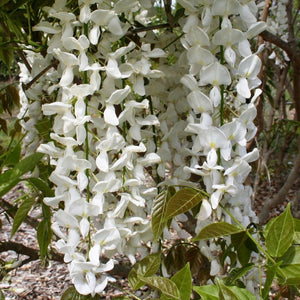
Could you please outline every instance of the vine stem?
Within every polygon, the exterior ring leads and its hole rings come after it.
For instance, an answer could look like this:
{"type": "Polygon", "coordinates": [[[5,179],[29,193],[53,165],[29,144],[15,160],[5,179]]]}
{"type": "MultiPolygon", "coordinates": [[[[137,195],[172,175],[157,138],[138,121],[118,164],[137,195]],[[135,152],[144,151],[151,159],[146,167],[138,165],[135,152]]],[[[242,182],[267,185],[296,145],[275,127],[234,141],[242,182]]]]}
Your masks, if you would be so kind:
{"type": "MultiPolygon", "coordinates": [[[[85,142],[85,158],[88,162],[89,158],[89,148],[88,129],[88,125],[87,121],[84,125],[86,133],[85,142]]],[[[86,199],[88,203],[90,200],[91,193],[90,190],[90,176],[88,168],[87,170],[86,168],[85,173],[88,179],[88,181],[86,189],[86,199]]],[[[84,71],[83,74],[83,80],[84,84],[87,84],[88,82],[88,76],[87,71],[84,71]]],[[[89,114],[88,113],[88,97],[85,97],[84,101],[85,103],[85,115],[89,114]]],[[[91,241],[91,230],[89,230],[88,237],[88,241],[89,241],[88,245],[88,249],[90,249],[92,244],[91,241]]],[[[88,24],[84,24],[84,33],[87,37],[88,33],[88,24]]],[[[90,215],[88,218],[89,223],[91,224],[90,215]]]]}

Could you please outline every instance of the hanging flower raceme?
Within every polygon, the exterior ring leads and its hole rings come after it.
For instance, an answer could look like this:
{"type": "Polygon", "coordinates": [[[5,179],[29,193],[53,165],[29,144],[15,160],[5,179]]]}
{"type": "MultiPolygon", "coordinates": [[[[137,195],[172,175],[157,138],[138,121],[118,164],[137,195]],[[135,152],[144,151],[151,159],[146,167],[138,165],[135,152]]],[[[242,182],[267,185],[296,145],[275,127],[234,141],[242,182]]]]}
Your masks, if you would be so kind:
{"type": "MultiPolygon", "coordinates": [[[[248,160],[247,156],[246,143],[255,136],[256,128],[252,121],[256,117],[255,100],[261,91],[257,87],[261,84],[257,76],[261,67],[261,62],[256,54],[252,54],[248,39],[252,37],[251,32],[264,30],[265,25],[256,19],[257,8],[253,1],[249,2],[232,0],[216,1],[200,1],[205,7],[200,6],[198,10],[196,5],[183,0],[178,2],[185,8],[186,20],[182,27],[185,34],[181,39],[190,68],[188,73],[182,77],[181,81],[187,89],[187,101],[190,106],[189,123],[184,130],[191,135],[192,142],[189,146],[190,152],[194,157],[190,161],[190,165],[183,168],[187,175],[194,174],[200,176],[210,197],[203,200],[197,217],[198,223],[197,230],[201,230],[208,223],[223,219],[228,222],[232,222],[229,217],[221,212],[220,205],[227,207],[231,212],[244,226],[248,226],[251,216],[255,221],[255,215],[251,208],[251,188],[243,185],[251,169],[249,162],[257,159],[257,155],[248,160]]],[[[221,270],[218,266],[218,260],[212,254],[208,254],[212,268],[211,275],[215,275],[221,270]]],[[[208,252],[217,250],[212,245],[201,244],[208,252]]]]}
{"type": "MultiPolygon", "coordinates": [[[[57,61],[57,65],[44,75],[43,87],[35,84],[30,91],[36,100],[43,93],[47,94],[47,101],[37,102],[44,118],[48,118],[51,125],[50,140],[39,145],[38,151],[48,155],[51,172],[49,178],[55,190],[53,197],[44,197],[44,202],[54,210],[52,229],[59,239],[55,245],[64,255],[65,262],[69,264],[70,275],[77,291],[84,295],[100,294],[112,278],[106,274],[115,267],[113,258],[116,253],[126,254],[133,264],[136,260],[136,253],[146,254],[152,235],[149,217],[153,200],[157,196],[159,187],[166,185],[181,185],[199,188],[199,182],[191,180],[193,174],[198,176],[207,193],[197,215],[197,232],[206,224],[222,219],[231,222],[220,206],[225,206],[246,227],[254,215],[250,204],[251,188],[243,185],[251,169],[249,164],[257,158],[257,150],[247,153],[246,144],[257,133],[253,121],[256,115],[255,100],[260,92],[258,74],[262,64],[257,55],[252,53],[248,39],[264,29],[264,25],[255,19],[256,7],[253,1],[222,0],[178,1],[184,9],[185,15],[180,21],[180,27],[173,31],[164,31],[163,38],[150,30],[139,33],[132,40],[132,25],[137,20],[146,26],[152,19],[153,1],[121,0],[117,1],[79,0],[79,10],[71,12],[66,1],[58,1],[44,10],[54,22],[43,21],[33,29],[44,32],[48,43],[46,62],[57,61]],[[183,32],[180,39],[177,30],[183,32]],[[107,262],[101,261],[104,255],[107,262]]],[[[213,243],[209,245],[202,243],[201,248],[211,262],[211,275],[215,276],[221,270],[216,253],[220,247],[213,243]]],[[[171,225],[182,238],[188,236],[173,219],[171,225]]],[[[28,106],[29,102],[24,101],[24,112],[28,106]]],[[[169,235],[166,228],[163,235],[169,235]]],[[[40,140],[35,140],[36,148],[40,140]]]]}
{"type": "Polygon", "coordinates": [[[43,21],[33,28],[49,35],[48,42],[49,59],[56,59],[58,63],[52,86],[47,87],[48,97],[53,97],[53,102],[42,104],[42,115],[51,118],[52,123],[51,142],[40,144],[38,151],[49,155],[52,169],[49,179],[55,187],[55,195],[44,199],[45,203],[54,209],[52,229],[59,239],[56,245],[59,251],[63,252],[65,262],[69,264],[70,275],[77,291],[83,295],[101,293],[112,278],[104,274],[112,269],[114,264],[112,259],[105,264],[101,262],[101,255],[111,258],[117,253],[125,253],[134,264],[136,252],[147,254],[145,244],[153,237],[148,216],[151,207],[146,201],[156,196],[156,188],[150,187],[145,171],[147,167],[160,163],[161,159],[152,147],[148,148],[148,141],[153,142],[153,134],[149,134],[159,123],[158,118],[150,112],[149,100],[139,98],[146,95],[145,78],[160,78],[163,72],[153,69],[151,60],[166,56],[161,48],[153,48],[146,42],[138,48],[134,41],[125,46],[123,40],[113,51],[111,46],[125,34],[129,26],[121,22],[118,15],[124,12],[128,15],[128,21],[132,17],[131,10],[137,11],[141,8],[137,1],[133,2],[130,9],[119,1],[114,7],[100,1],[79,1],[79,13],[70,13],[66,3],[59,5],[56,0],[52,8],[46,9],[50,17],[54,18],[54,22],[43,21]]]}

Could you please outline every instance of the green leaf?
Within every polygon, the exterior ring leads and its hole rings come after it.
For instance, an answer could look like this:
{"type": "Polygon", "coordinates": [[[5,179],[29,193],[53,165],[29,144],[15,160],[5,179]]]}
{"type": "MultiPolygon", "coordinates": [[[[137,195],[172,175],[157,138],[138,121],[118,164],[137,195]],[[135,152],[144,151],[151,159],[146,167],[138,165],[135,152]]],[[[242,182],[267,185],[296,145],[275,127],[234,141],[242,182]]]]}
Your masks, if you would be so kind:
{"type": "Polygon", "coordinates": [[[164,221],[166,209],[168,202],[170,199],[175,193],[176,192],[174,187],[170,186],[166,191],[164,191],[158,195],[155,199],[153,203],[152,214],[151,225],[152,223],[152,229],[154,237],[154,241],[158,241],[156,240],[161,236],[163,229],[166,225],[166,222],[164,221]]]}
{"type": "Polygon", "coordinates": [[[239,260],[242,265],[243,266],[247,265],[251,256],[252,251],[258,252],[256,251],[258,251],[256,246],[254,242],[251,240],[247,234],[248,233],[244,231],[239,233],[231,235],[231,241],[233,245],[236,250],[237,256],[239,260]]]}
{"type": "Polygon", "coordinates": [[[156,253],[147,256],[140,261],[135,264],[131,270],[128,276],[128,280],[130,285],[134,290],[138,289],[144,285],[144,282],[140,280],[140,277],[149,277],[155,274],[158,270],[160,266],[161,260],[161,255],[160,253],[156,253]]]}
{"type": "Polygon", "coordinates": [[[32,177],[27,179],[27,181],[43,194],[43,196],[48,197],[52,197],[54,196],[54,192],[49,186],[46,182],[40,179],[35,177],[32,177]]]}
{"type": "Polygon", "coordinates": [[[184,268],[183,268],[176,273],[171,279],[176,285],[179,291],[181,300],[190,300],[192,289],[192,278],[191,274],[190,267],[189,263],[187,263],[184,268]]]}
{"type": "Polygon", "coordinates": [[[230,285],[234,284],[236,280],[240,278],[250,271],[252,268],[253,270],[254,265],[255,264],[251,263],[239,268],[235,268],[230,271],[226,279],[225,284],[226,285],[230,285]]]}
{"type": "MultiPolygon", "coordinates": [[[[280,259],[282,262],[280,266],[280,271],[282,271],[285,277],[284,279],[284,283],[286,284],[299,285],[300,283],[300,246],[296,245],[298,246],[291,246],[288,250],[280,259]]],[[[278,271],[278,275],[280,275],[279,273],[278,271]]]]}
{"type": "Polygon", "coordinates": [[[293,242],[296,244],[300,244],[300,220],[295,218],[293,219],[294,223],[294,227],[295,233],[294,232],[293,242]]]}
{"type": "Polygon", "coordinates": [[[17,144],[14,148],[7,152],[9,153],[6,154],[5,163],[7,165],[13,165],[13,166],[17,164],[20,160],[21,149],[21,145],[19,144],[17,144]]]}
{"type": "Polygon", "coordinates": [[[213,238],[225,236],[230,235],[241,232],[244,230],[236,226],[225,222],[217,222],[219,223],[214,223],[207,226],[202,229],[195,238],[191,239],[194,241],[198,241],[200,240],[213,238]]]}
{"type": "Polygon", "coordinates": [[[300,231],[299,233],[298,231],[294,233],[293,242],[296,244],[300,244],[300,231]]]}
{"type": "Polygon", "coordinates": [[[52,238],[51,220],[51,216],[49,207],[43,204],[42,206],[43,214],[43,219],[39,224],[37,230],[37,238],[40,250],[40,255],[42,259],[46,257],[47,256],[48,248],[52,238]]]}
{"type": "Polygon", "coordinates": [[[210,273],[211,265],[207,257],[201,253],[199,247],[195,246],[189,248],[187,252],[185,254],[185,261],[189,262],[192,275],[197,276],[199,280],[205,282],[211,278],[210,273]]]}
{"type": "Polygon", "coordinates": [[[43,118],[37,122],[36,127],[39,133],[43,138],[45,141],[49,141],[50,138],[51,124],[50,120],[47,118],[43,118]]]}
{"type": "Polygon", "coordinates": [[[181,300],[179,291],[175,283],[169,279],[164,277],[157,276],[153,276],[151,277],[141,277],[141,280],[146,284],[152,287],[153,288],[158,290],[162,292],[162,294],[171,299],[174,299],[181,300]]]}
{"type": "Polygon", "coordinates": [[[184,188],[176,192],[171,198],[168,202],[166,209],[165,217],[164,219],[165,221],[175,216],[185,212],[192,208],[196,205],[201,201],[202,201],[203,197],[202,193],[194,189],[190,188],[184,188]]]}
{"type": "Polygon", "coordinates": [[[15,215],[12,228],[11,237],[14,235],[22,223],[35,202],[35,200],[33,197],[27,196],[22,202],[17,211],[15,215]]]}
{"type": "Polygon", "coordinates": [[[0,291],[0,300],[5,300],[4,294],[3,293],[1,289],[0,291]]]}
{"type": "Polygon", "coordinates": [[[283,255],[291,245],[293,241],[294,233],[294,223],[292,215],[290,209],[290,204],[288,204],[285,211],[279,216],[275,218],[271,225],[266,234],[266,238],[265,243],[266,243],[266,247],[270,255],[274,257],[279,257],[283,255]]]}
{"type": "Polygon", "coordinates": [[[69,287],[67,290],[66,289],[62,295],[60,300],[77,300],[79,295],[75,288],[75,287],[71,286],[73,287],[69,287]]]}
{"type": "Polygon", "coordinates": [[[4,5],[10,1],[11,0],[0,0],[0,7],[4,6],[4,5]]]}
{"type": "Polygon", "coordinates": [[[5,194],[12,188],[21,180],[20,177],[26,173],[32,170],[37,164],[40,161],[44,154],[40,153],[35,153],[33,154],[28,156],[16,164],[14,168],[6,171],[2,174],[0,176],[0,197],[1,197],[5,194]]]}
{"type": "Polygon", "coordinates": [[[251,293],[245,289],[237,287],[238,286],[226,286],[219,280],[217,280],[217,283],[219,287],[219,299],[222,300],[257,300],[256,296],[251,293]]]}
{"type": "Polygon", "coordinates": [[[275,265],[267,265],[266,268],[266,279],[264,285],[264,287],[262,291],[262,296],[264,300],[265,300],[269,299],[269,295],[270,289],[273,283],[273,281],[277,271],[279,265],[277,264],[275,265]]]}
{"type": "Polygon", "coordinates": [[[164,258],[164,263],[169,273],[174,273],[172,272],[177,271],[184,267],[186,263],[186,255],[187,249],[185,245],[181,243],[178,243],[169,249],[167,253],[165,260],[164,258]]]}
{"type": "Polygon", "coordinates": [[[195,286],[193,287],[194,291],[195,291],[201,296],[201,300],[219,300],[219,290],[218,286],[214,285],[204,285],[202,286],[195,286]]]}
{"type": "Polygon", "coordinates": [[[293,217],[294,227],[295,232],[300,232],[300,219],[294,218],[293,217]]]}

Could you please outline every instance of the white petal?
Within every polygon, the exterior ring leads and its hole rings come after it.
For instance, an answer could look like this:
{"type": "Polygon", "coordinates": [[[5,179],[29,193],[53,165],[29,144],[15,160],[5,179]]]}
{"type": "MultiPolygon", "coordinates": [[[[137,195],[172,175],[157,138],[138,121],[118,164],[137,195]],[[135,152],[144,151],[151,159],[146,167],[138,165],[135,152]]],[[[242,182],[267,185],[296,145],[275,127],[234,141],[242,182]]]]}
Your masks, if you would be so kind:
{"type": "Polygon", "coordinates": [[[110,10],[107,10],[100,9],[93,11],[90,18],[93,22],[99,26],[103,26],[107,25],[114,16],[115,15],[114,11],[110,10]]]}
{"type": "Polygon", "coordinates": [[[118,67],[118,64],[116,60],[110,58],[108,61],[106,68],[106,70],[109,76],[113,77],[113,78],[117,79],[122,77],[122,75],[118,67]]]}
{"type": "Polygon", "coordinates": [[[88,284],[91,291],[91,295],[94,296],[95,294],[96,282],[96,278],[94,273],[92,272],[87,272],[86,275],[86,279],[88,284]]]}
{"type": "Polygon", "coordinates": [[[96,45],[97,45],[100,37],[100,29],[98,25],[94,25],[94,26],[89,32],[89,39],[91,43],[91,44],[96,45]]]}
{"type": "Polygon", "coordinates": [[[266,30],[267,26],[265,22],[261,21],[255,23],[250,26],[246,34],[246,36],[249,40],[250,39],[258,35],[265,30],[266,30]]]}
{"type": "Polygon", "coordinates": [[[216,190],[215,192],[211,194],[210,200],[212,208],[215,209],[217,208],[223,194],[224,193],[220,190],[216,190]]]}
{"type": "Polygon", "coordinates": [[[127,97],[130,92],[131,91],[129,86],[127,85],[124,89],[120,89],[113,92],[110,96],[108,100],[106,100],[107,103],[114,104],[119,104],[127,97]]]}
{"type": "Polygon", "coordinates": [[[111,20],[108,25],[108,28],[111,33],[115,35],[118,35],[119,36],[123,34],[123,31],[121,27],[120,21],[117,15],[115,15],[111,20]]]}
{"type": "Polygon", "coordinates": [[[108,156],[106,151],[102,151],[97,157],[96,160],[96,164],[100,171],[101,170],[103,172],[107,173],[109,171],[109,167],[108,156]]]}
{"type": "Polygon", "coordinates": [[[239,10],[241,19],[245,22],[251,24],[256,23],[257,20],[255,16],[252,14],[248,5],[241,5],[239,10]]]}
{"type": "Polygon", "coordinates": [[[90,5],[84,5],[80,10],[80,12],[79,19],[81,23],[88,23],[89,19],[90,21],[91,16],[91,12],[89,6],[90,5]]]}
{"type": "Polygon", "coordinates": [[[88,66],[88,58],[85,52],[81,52],[78,57],[79,63],[79,70],[80,72],[86,70],[86,69],[88,66]]]}
{"type": "Polygon", "coordinates": [[[88,183],[88,179],[85,173],[86,172],[79,172],[77,176],[78,187],[80,191],[82,191],[87,187],[88,183]]]}
{"type": "Polygon", "coordinates": [[[108,283],[108,280],[106,276],[103,280],[102,278],[100,282],[100,280],[97,280],[97,284],[95,290],[96,293],[99,294],[104,290],[108,283]]]}
{"type": "Polygon", "coordinates": [[[252,54],[252,53],[249,41],[246,39],[242,41],[238,44],[238,49],[241,56],[246,57],[252,54]]]}
{"type": "Polygon", "coordinates": [[[220,265],[217,260],[213,259],[215,260],[212,260],[211,265],[210,275],[212,276],[216,276],[220,271],[220,265]]]}
{"type": "Polygon", "coordinates": [[[86,130],[84,126],[85,125],[78,125],[76,128],[76,135],[78,144],[81,145],[84,143],[86,136],[86,130]]]}
{"type": "Polygon", "coordinates": [[[86,49],[88,48],[90,43],[88,38],[84,35],[80,35],[80,37],[78,39],[79,45],[80,43],[81,48],[86,49]]]}
{"type": "Polygon", "coordinates": [[[211,45],[210,44],[209,38],[206,32],[198,26],[194,26],[186,36],[186,37],[191,45],[199,45],[202,47],[211,45]]]}
{"type": "Polygon", "coordinates": [[[70,85],[73,81],[74,76],[73,72],[73,68],[71,67],[66,67],[64,70],[61,78],[59,84],[64,87],[65,86],[66,86],[70,85]]]}
{"type": "Polygon", "coordinates": [[[79,293],[83,295],[87,295],[91,293],[92,291],[90,289],[89,285],[85,282],[83,278],[83,274],[77,274],[74,276],[70,276],[72,277],[72,281],[76,289],[79,293]]]}
{"type": "Polygon", "coordinates": [[[79,225],[81,234],[82,234],[82,236],[84,239],[87,235],[89,231],[90,225],[89,221],[85,218],[81,218],[83,219],[81,220],[79,225]]]}
{"type": "Polygon", "coordinates": [[[99,244],[94,245],[90,250],[89,253],[89,260],[95,265],[99,265],[100,263],[100,256],[101,248],[99,244]]]}
{"type": "Polygon", "coordinates": [[[237,92],[243,97],[246,98],[250,98],[251,94],[250,90],[249,89],[248,82],[246,78],[241,78],[238,83],[236,87],[237,88],[237,92]]]}
{"type": "Polygon", "coordinates": [[[122,154],[120,158],[115,162],[114,163],[111,167],[110,170],[113,171],[122,169],[126,164],[128,159],[128,154],[126,153],[124,154],[122,154]]]}
{"type": "Polygon", "coordinates": [[[224,56],[227,63],[232,67],[234,66],[236,59],[236,54],[234,50],[230,47],[227,47],[225,50],[224,56]]]}
{"type": "Polygon", "coordinates": [[[71,110],[72,106],[73,105],[65,103],[59,102],[52,102],[54,103],[45,104],[42,106],[42,110],[44,115],[52,115],[58,113],[58,114],[62,114],[66,113],[66,112],[71,110]]]}
{"type": "Polygon", "coordinates": [[[211,149],[207,155],[207,163],[210,168],[214,167],[217,163],[218,158],[216,150],[214,148],[212,149],[211,149]]]}
{"type": "Polygon", "coordinates": [[[241,76],[246,78],[255,79],[259,73],[261,68],[261,64],[262,64],[260,59],[257,55],[253,54],[243,59],[240,63],[238,68],[238,72],[241,76]]]}
{"type": "Polygon", "coordinates": [[[198,89],[198,85],[196,79],[191,75],[187,74],[185,75],[181,78],[180,82],[186,86],[188,88],[193,91],[193,90],[197,90],[198,89]]]}
{"type": "Polygon", "coordinates": [[[201,206],[200,211],[197,216],[197,219],[201,221],[205,220],[211,215],[212,211],[212,210],[210,203],[206,200],[208,199],[204,199],[202,202],[201,206]]]}
{"type": "Polygon", "coordinates": [[[228,70],[225,66],[220,64],[219,62],[216,62],[202,68],[200,72],[200,80],[199,84],[202,86],[209,84],[211,84],[215,86],[224,84],[225,85],[229,85],[231,82],[231,78],[230,74],[228,70]]]}
{"type": "Polygon", "coordinates": [[[210,94],[210,98],[213,103],[214,107],[218,107],[220,105],[221,99],[221,95],[220,91],[218,87],[215,86],[211,89],[210,94]]]}
{"type": "Polygon", "coordinates": [[[133,83],[133,88],[136,93],[141,96],[144,96],[145,94],[144,80],[142,76],[136,76],[135,81],[133,83]]]}
{"type": "Polygon", "coordinates": [[[206,27],[210,25],[212,21],[212,16],[210,7],[205,6],[203,9],[201,16],[201,20],[203,25],[204,26],[206,27]]]}
{"type": "Polygon", "coordinates": [[[109,104],[107,104],[107,105],[104,112],[104,121],[109,124],[112,125],[116,126],[119,125],[119,121],[116,115],[114,106],[109,104]]]}
{"type": "Polygon", "coordinates": [[[53,27],[50,23],[46,21],[43,21],[33,27],[32,30],[35,31],[41,31],[52,34],[56,34],[60,32],[62,30],[58,27],[53,27]]]}
{"type": "Polygon", "coordinates": [[[63,46],[68,50],[74,50],[72,49],[80,50],[80,46],[77,39],[73,37],[66,37],[63,41],[63,46]]]}

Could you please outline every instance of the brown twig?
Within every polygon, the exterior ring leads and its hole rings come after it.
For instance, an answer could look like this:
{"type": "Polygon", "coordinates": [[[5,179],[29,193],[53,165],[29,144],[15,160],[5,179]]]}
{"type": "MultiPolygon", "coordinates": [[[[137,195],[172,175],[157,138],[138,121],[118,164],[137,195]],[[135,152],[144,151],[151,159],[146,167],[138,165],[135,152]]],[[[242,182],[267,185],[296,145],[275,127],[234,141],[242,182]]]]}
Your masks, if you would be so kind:
{"type": "MultiPolygon", "coordinates": [[[[0,272],[0,280],[9,272],[10,272],[32,261],[38,260],[40,258],[39,254],[39,250],[34,248],[28,247],[22,244],[12,241],[5,241],[0,243],[0,253],[8,251],[13,251],[19,254],[23,255],[28,256],[28,258],[20,261],[13,267],[5,270],[5,273],[0,272]]],[[[53,249],[50,249],[49,254],[51,260],[57,261],[62,263],[64,262],[62,254],[58,253],[53,249]]]]}
{"type": "Polygon", "coordinates": [[[174,18],[172,14],[171,6],[172,2],[171,0],[164,0],[164,6],[166,15],[171,28],[175,27],[174,26],[174,18]]]}
{"type": "Polygon", "coordinates": [[[299,51],[293,52],[293,50],[290,43],[284,41],[279,37],[265,30],[261,33],[260,34],[260,35],[264,40],[273,44],[277,46],[286,52],[290,59],[295,61],[297,65],[300,65],[300,56],[299,51]]]}
{"type": "Polygon", "coordinates": [[[142,32],[151,31],[157,29],[168,28],[172,28],[170,24],[168,23],[164,23],[166,24],[151,25],[143,27],[142,27],[131,29],[125,34],[130,36],[130,35],[142,32]]]}
{"type": "Polygon", "coordinates": [[[26,90],[28,89],[40,78],[49,70],[53,67],[54,68],[56,68],[58,64],[58,60],[56,60],[54,61],[44,69],[40,72],[28,83],[23,86],[23,89],[26,90]]]}

